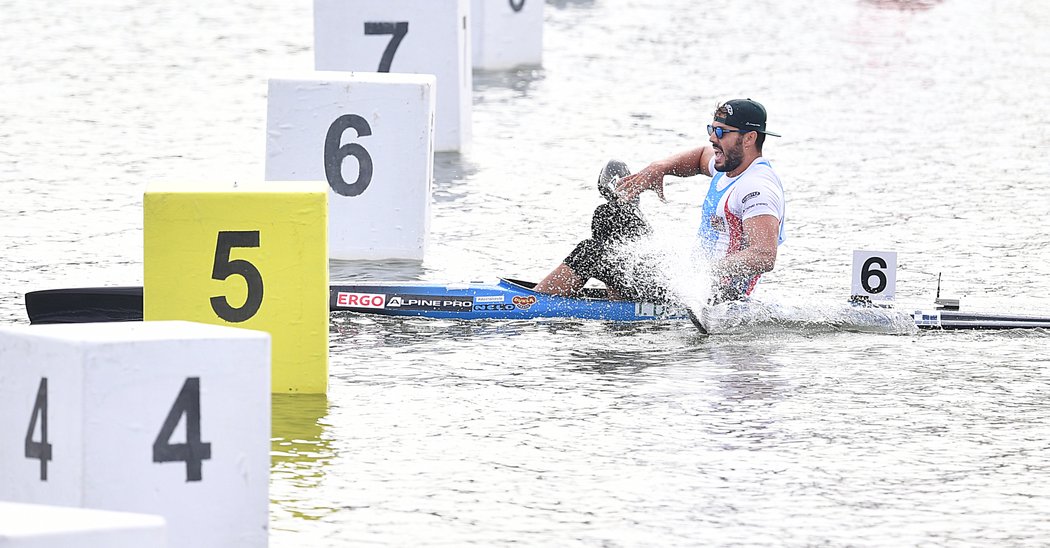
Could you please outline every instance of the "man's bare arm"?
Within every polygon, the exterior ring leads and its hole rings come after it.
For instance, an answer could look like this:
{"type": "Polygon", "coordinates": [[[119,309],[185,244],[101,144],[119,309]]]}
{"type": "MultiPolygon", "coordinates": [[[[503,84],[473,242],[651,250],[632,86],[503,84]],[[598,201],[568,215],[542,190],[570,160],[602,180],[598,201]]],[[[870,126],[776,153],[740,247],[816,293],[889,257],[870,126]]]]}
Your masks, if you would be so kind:
{"type": "Polygon", "coordinates": [[[712,146],[705,146],[679,153],[662,160],[658,160],[636,173],[621,179],[616,188],[616,192],[625,200],[629,200],[650,189],[654,190],[660,198],[664,200],[663,185],[663,180],[665,176],[689,177],[701,173],[710,176],[708,165],[714,153],[712,146]]]}
{"type": "Polygon", "coordinates": [[[752,275],[764,273],[773,270],[777,255],[778,240],[780,221],[773,215],[760,215],[744,220],[743,225],[746,247],[741,250],[728,254],[713,267],[715,275],[752,275]]]}

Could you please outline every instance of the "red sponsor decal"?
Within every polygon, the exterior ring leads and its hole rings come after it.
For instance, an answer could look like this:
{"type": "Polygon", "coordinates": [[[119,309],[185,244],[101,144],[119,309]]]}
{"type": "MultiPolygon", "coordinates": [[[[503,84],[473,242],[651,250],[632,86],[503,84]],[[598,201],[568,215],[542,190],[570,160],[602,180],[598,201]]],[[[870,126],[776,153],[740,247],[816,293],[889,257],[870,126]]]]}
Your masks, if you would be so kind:
{"type": "Polygon", "coordinates": [[[384,294],[372,294],[356,293],[338,292],[336,302],[337,306],[356,308],[384,308],[386,297],[384,294]]]}
{"type": "Polygon", "coordinates": [[[520,309],[525,310],[529,309],[537,301],[536,297],[531,295],[526,297],[522,296],[516,296],[512,298],[512,303],[520,309]]]}

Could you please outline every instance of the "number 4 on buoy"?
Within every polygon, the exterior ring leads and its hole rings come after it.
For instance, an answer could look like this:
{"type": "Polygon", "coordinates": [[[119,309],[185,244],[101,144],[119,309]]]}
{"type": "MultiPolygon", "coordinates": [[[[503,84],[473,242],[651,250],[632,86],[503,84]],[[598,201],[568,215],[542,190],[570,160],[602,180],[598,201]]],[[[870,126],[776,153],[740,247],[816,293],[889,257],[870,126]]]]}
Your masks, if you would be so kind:
{"type": "Polygon", "coordinates": [[[878,251],[856,250],[853,252],[852,283],[851,294],[855,300],[859,297],[871,300],[893,300],[895,293],[895,289],[897,262],[897,253],[889,251],[878,251]]]}

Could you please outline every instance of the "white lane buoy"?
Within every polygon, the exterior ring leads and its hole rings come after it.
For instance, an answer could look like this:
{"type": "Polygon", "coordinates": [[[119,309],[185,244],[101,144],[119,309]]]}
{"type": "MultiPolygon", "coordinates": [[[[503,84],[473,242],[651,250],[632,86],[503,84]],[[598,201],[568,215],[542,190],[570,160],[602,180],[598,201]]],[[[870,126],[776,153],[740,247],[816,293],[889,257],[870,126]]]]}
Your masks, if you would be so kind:
{"type": "Polygon", "coordinates": [[[270,430],[270,337],[263,332],[189,322],[145,322],[131,322],[0,327],[0,484],[0,500],[162,515],[167,524],[167,543],[171,546],[219,547],[267,545],[270,430]]]}
{"type": "Polygon", "coordinates": [[[435,74],[437,83],[435,134],[435,151],[468,151],[471,142],[472,72],[470,37],[468,22],[470,0],[384,0],[379,2],[368,0],[314,0],[314,25],[315,69],[321,71],[383,72],[435,74]]]}
{"type": "Polygon", "coordinates": [[[335,259],[423,259],[429,232],[435,107],[435,79],[433,75],[408,74],[314,72],[309,74],[270,79],[268,96],[266,174],[267,180],[323,180],[329,184],[329,257],[335,259]]]}
{"type": "Polygon", "coordinates": [[[521,66],[538,66],[542,64],[543,44],[543,0],[472,0],[471,9],[471,38],[474,70],[506,70],[521,66]]]}

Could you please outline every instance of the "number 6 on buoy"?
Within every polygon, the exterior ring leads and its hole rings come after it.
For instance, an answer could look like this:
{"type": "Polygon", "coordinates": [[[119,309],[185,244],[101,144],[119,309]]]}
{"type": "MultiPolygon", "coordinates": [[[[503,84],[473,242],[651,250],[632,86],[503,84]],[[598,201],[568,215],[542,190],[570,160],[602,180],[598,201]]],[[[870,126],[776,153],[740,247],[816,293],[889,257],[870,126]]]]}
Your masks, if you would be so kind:
{"type": "Polygon", "coordinates": [[[866,297],[872,300],[892,300],[895,295],[895,289],[897,262],[897,253],[889,251],[878,251],[854,250],[853,255],[852,280],[851,295],[855,297],[866,297]]]}

